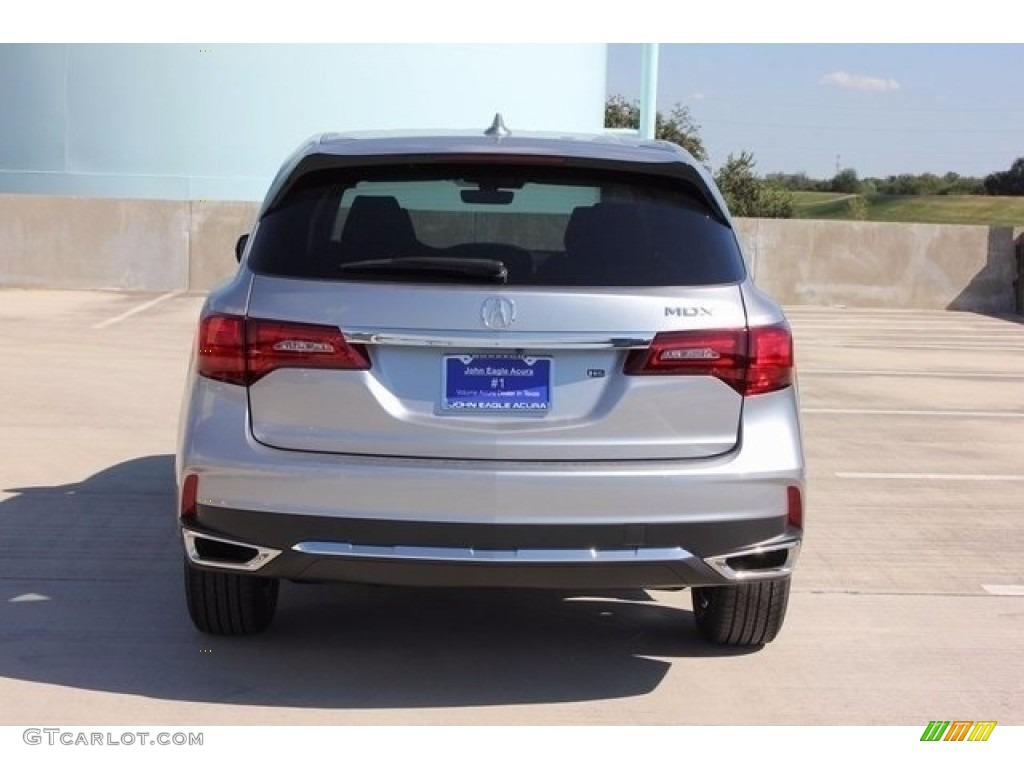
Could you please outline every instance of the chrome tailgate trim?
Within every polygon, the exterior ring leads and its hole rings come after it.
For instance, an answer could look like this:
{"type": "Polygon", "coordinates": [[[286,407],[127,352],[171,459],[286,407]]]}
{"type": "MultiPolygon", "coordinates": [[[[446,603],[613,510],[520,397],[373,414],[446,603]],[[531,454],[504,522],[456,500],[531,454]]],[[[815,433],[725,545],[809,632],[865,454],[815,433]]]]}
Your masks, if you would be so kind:
{"type": "Polygon", "coordinates": [[[436,332],[405,329],[383,330],[373,330],[348,327],[343,333],[345,340],[350,343],[393,346],[445,347],[462,348],[561,349],[636,349],[649,348],[655,334],[625,336],[611,336],[601,333],[575,333],[571,334],[521,333],[517,334],[467,331],[451,332],[436,332]]]}

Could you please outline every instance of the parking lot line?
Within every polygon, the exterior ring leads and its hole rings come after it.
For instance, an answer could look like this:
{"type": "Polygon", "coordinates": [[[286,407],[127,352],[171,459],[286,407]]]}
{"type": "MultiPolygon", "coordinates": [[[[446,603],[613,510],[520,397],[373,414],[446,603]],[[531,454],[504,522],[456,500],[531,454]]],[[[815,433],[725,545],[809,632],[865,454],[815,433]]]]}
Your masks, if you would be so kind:
{"type": "Polygon", "coordinates": [[[997,323],[990,320],[976,323],[952,322],[948,319],[943,318],[930,321],[906,321],[897,323],[865,321],[835,323],[808,319],[791,318],[796,329],[808,329],[818,331],[841,331],[845,333],[890,333],[915,332],[954,329],[953,333],[966,334],[986,332],[999,333],[997,332],[1010,333],[1019,331],[1018,327],[1012,322],[997,323]]]}
{"type": "Polygon", "coordinates": [[[829,376],[833,375],[850,376],[908,377],[955,378],[988,379],[1005,379],[1009,380],[1024,379],[1024,373],[1004,372],[948,371],[917,371],[854,369],[825,369],[801,368],[799,371],[800,375],[816,375],[829,376]]]}
{"type": "Polygon", "coordinates": [[[909,410],[887,409],[854,409],[832,408],[802,408],[801,412],[807,414],[858,415],[909,416],[944,417],[991,418],[1024,418],[1024,412],[1006,411],[977,411],[955,410],[909,410]]]}
{"type": "Polygon", "coordinates": [[[183,291],[174,291],[159,296],[120,314],[100,322],[93,325],[91,329],[102,329],[108,327],[124,320],[134,315],[145,311],[171,298],[182,295],[183,291]]]}
{"type": "Polygon", "coordinates": [[[1002,596],[1024,596],[1024,585],[988,585],[982,584],[982,588],[991,594],[1002,596]]]}
{"type": "Polygon", "coordinates": [[[1019,351],[1024,350],[1024,344],[982,343],[949,344],[943,343],[924,343],[906,344],[875,341],[830,340],[824,341],[812,340],[800,342],[801,346],[824,347],[834,348],[839,347],[848,348],[893,350],[898,349],[932,351],[975,351],[979,350],[990,351],[1019,351]]]}
{"type": "Polygon", "coordinates": [[[909,480],[942,480],[965,481],[1006,481],[1015,482],[1024,481],[1024,475],[1018,474],[964,474],[942,473],[904,473],[882,472],[835,472],[835,477],[843,479],[909,480]]]}

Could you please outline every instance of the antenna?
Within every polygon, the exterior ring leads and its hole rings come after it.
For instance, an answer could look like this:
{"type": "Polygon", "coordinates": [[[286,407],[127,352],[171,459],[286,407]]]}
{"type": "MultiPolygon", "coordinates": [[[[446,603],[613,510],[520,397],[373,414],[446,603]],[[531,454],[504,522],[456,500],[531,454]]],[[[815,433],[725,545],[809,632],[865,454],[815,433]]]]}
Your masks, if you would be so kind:
{"type": "Polygon", "coordinates": [[[496,113],[490,127],[484,131],[484,135],[500,139],[511,135],[511,131],[504,124],[502,116],[500,113],[496,113]]]}

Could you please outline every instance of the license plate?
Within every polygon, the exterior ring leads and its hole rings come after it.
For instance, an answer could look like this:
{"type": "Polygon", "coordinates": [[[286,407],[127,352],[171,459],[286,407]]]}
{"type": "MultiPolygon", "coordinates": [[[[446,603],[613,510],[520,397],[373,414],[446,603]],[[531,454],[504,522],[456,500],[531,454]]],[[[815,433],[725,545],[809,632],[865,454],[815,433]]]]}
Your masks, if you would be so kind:
{"type": "Polygon", "coordinates": [[[547,357],[450,355],[443,358],[443,392],[440,408],[445,413],[545,414],[550,408],[552,358],[547,357]]]}

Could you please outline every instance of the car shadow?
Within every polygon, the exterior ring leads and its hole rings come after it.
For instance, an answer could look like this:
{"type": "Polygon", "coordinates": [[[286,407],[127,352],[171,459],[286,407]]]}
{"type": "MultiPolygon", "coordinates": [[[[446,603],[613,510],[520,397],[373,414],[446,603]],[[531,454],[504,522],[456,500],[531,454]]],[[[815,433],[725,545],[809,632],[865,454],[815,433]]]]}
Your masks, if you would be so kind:
{"type": "Polygon", "coordinates": [[[751,650],[718,649],[701,641],[689,612],[637,591],[584,596],[550,591],[392,588],[354,585],[284,583],[275,625],[261,635],[239,638],[208,637],[193,629],[184,607],[181,552],[174,516],[173,457],[158,455],[132,459],[103,470],[78,483],[53,487],[7,488],[0,512],[0,674],[6,678],[161,699],[272,706],[331,708],[466,707],[501,704],[582,701],[644,695],[654,690],[667,674],[673,658],[745,654],[751,650]]]}

